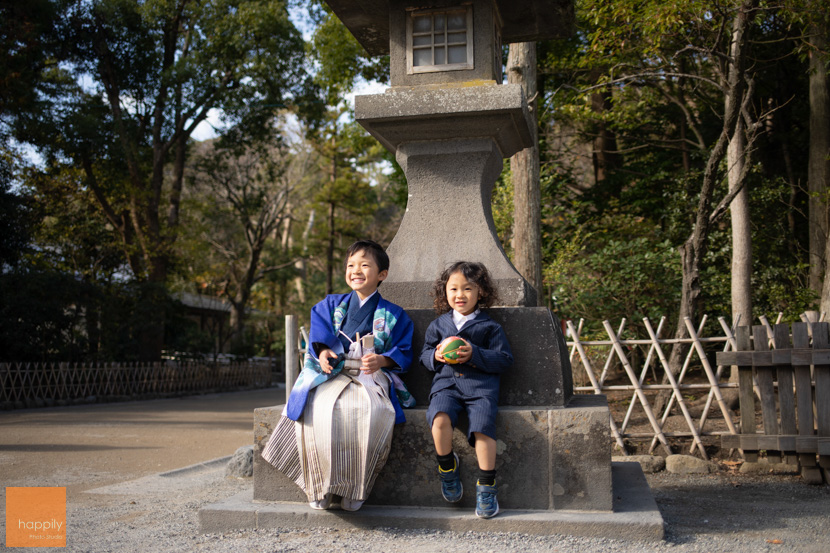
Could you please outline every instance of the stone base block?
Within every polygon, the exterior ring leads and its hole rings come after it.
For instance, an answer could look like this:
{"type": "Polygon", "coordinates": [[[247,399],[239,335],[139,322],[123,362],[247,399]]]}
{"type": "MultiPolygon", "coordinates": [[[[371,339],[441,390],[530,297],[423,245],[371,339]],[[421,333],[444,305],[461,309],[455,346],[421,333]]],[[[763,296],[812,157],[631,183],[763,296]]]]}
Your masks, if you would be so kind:
{"type": "Polygon", "coordinates": [[[253,500],[251,491],[246,491],[215,504],[202,508],[199,513],[201,531],[222,533],[255,528],[361,529],[384,528],[424,529],[463,532],[512,532],[539,535],[573,535],[653,542],[661,541],[664,536],[664,523],[642,471],[637,463],[612,463],[611,468],[614,493],[613,512],[554,510],[513,510],[503,508],[497,517],[485,520],[477,518],[470,509],[381,506],[366,505],[358,512],[346,512],[335,508],[328,511],[313,511],[305,504],[286,502],[265,502],[253,500]]]}
{"type": "MultiPolygon", "coordinates": [[[[497,421],[498,451],[497,464],[500,507],[506,509],[612,511],[612,487],[608,406],[604,396],[574,396],[566,408],[532,407],[501,407],[497,421]]],[[[407,422],[395,428],[391,452],[366,505],[448,507],[441,495],[433,443],[423,407],[406,411],[407,422]]],[[[255,409],[254,480],[254,500],[306,503],[306,497],[297,486],[262,459],[261,452],[282,412],[282,406],[255,409]]],[[[461,460],[461,475],[465,493],[462,501],[450,507],[462,510],[473,509],[475,502],[475,480],[477,465],[474,450],[467,442],[462,423],[454,435],[454,448],[461,460]]]]}

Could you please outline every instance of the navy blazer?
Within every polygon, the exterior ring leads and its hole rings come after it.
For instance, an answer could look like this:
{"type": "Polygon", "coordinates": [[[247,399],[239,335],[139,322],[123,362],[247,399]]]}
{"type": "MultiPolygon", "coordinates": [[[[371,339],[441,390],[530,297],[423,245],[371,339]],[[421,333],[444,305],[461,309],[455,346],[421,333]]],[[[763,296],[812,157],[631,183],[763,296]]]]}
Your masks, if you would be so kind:
{"type": "Polygon", "coordinates": [[[466,397],[489,397],[498,400],[500,375],[513,364],[513,356],[505,333],[500,325],[491,319],[483,310],[472,320],[465,323],[461,330],[457,330],[450,311],[440,316],[429,325],[425,335],[425,341],[420,360],[425,367],[435,373],[430,393],[430,397],[437,392],[453,385],[466,397]],[[434,354],[436,347],[441,341],[450,336],[458,336],[468,341],[472,346],[472,357],[468,363],[452,365],[441,363],[435,359],[434,354]]]}

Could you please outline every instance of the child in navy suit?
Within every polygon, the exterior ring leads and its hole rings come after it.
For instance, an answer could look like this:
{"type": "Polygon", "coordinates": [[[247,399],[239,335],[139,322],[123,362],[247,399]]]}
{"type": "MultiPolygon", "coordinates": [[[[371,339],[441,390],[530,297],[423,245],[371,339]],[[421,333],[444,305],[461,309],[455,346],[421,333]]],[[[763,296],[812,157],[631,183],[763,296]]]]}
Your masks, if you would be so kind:
{"type": "Polygon", "coordinates": [[[459,476],[459,460],[452,448],[452,435],[462,409],[469,417],[468,441],[475,448],[479,469],[477,484],[476,515],[483,518],[491,518],[499,512],[495,479],[496,447],[495,421],[498,409],[500,374],[512,365],[513,357],[504,330],[484,312],[480,310],[498,302],[497,292],[485,265],[478,263],[461,261],[453,264],[444,271],[435,282],[433,291],[435,311],[441,315],[430,324],[426,332],[424,346],[420,358],[422,364],[435,373],[430,394],[430,402],[427,415],[436,449],[443,497],[449,502],[459,502],[464,491],[459,476]],[[451,338],[462,338],[464,345],[458,348],[456,363],[442,355],[443,346],[451,338]]]}

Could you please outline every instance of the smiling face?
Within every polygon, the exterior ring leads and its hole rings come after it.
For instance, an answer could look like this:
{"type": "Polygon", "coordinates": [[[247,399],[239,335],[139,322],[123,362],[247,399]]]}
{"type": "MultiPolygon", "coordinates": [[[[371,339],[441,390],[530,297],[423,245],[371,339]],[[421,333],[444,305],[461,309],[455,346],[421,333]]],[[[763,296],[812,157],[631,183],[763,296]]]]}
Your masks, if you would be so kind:
{"type": "Polygon", "coordinates": [[[377,290],[379,283],[383,281],[387,276],[388,272],[387,270],[380,271],[377,263],[373,257],[364,250],[359,250],[349,257],[347,261],[345,275],[346,281],[350,288],[356,292],[361,300],[366,298],[377,290]]]}
{"type": "Polygon", "coordinates": [[[456,311],[465,316],[475,311],[478,301],[481,297],[481,290],[479,286],[472,282],[468,281],[466,277],[459,271],[450,275],[446,285],[446,293],[449,306],[456,311]]]}

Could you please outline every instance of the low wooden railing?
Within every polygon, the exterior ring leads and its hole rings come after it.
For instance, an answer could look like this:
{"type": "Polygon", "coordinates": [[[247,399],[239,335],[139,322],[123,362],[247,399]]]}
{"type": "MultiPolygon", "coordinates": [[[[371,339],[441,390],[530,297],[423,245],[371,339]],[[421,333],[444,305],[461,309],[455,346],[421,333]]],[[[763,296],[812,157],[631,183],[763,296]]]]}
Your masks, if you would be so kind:
{"type": "Polygon", "coordinates": [[[93,397],[97,399],[155,397],[230,390],[245,388],[261,388],[271,385],[271,366],[267,363],[238,362],[223,364],[210,364],[202,362],[180,362],[169,361],[157,363],[0,363],[0,404],[6,408],[30,407],[69,402],[93,397]]]}
{"type": "Polygon", "coordinates": [[[814,481],[829,481],[830,459],[830,324],[825,322],[811,323],[792,323],[792,334],[787,324],[776,324],[771,333],[766,326],[738,327],[735,334],[737,344],[736,351],[717,353],[718,364],[737,365],[739,372],[740,434],[721,436],[722,447],[742,449],[745,459],[752,461],[757,459],[759,451],[765,450],[768,457],[783,457],[791,464],[799,464],[804,478],[814,481]],[[756,407],[760,407],[762,428],[756,428],[756,407]]]}

